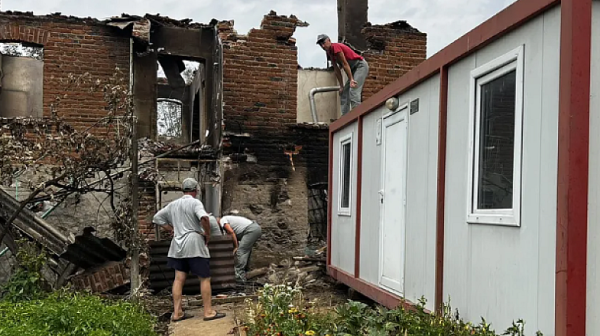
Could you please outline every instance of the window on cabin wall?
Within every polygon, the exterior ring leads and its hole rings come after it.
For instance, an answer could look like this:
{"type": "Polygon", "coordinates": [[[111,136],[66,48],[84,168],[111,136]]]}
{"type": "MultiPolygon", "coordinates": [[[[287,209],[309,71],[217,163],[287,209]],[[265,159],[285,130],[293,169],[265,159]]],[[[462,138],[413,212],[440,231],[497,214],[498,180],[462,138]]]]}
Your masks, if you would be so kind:
{"type": "Polygon", "coordinates": [[[339,179],[340,183],[339,194],[339,210],[338,212],[340,215],[351,216],[351,197],[352,185],[351,181],[352,169],[352,134],[349,134],[341,139],[340,144],[340,170],[339,179]]]}
{"type": "Polygon", "coordinates": [[[523,48],[520,47],[501,57],[474,70],[471,74],[471,102],[470,153],[469,196],[468,220],[470,223],[520,226],[521,175],[522,112],[523,98],[523,48]]]}

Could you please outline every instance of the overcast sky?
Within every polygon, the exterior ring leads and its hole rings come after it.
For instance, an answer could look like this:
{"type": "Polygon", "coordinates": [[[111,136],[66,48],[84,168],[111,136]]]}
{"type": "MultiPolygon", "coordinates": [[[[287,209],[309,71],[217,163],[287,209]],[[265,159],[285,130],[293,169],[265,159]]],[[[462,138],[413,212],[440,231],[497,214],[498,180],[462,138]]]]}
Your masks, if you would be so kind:
{"type": "MultiPolygon", "coordinates": [[[[309,23],[310,27],[298,28],[295,35],[299,49],[299,64],[304,67],[325,67],[325,58],[323,52],[315,44],[315,38],[320,33],[326,33],[331,36],[332,40],[337,38],[337,0],[150,0],[0,0],[4,11],[9,10],[32,11],[36,14],[46,14],[55,12],[82,17],[106,18],[124,13],[142,15],[146,13],[159,14],[179,19],[190,18],[198,22],[207,23],[213,18],[220,20],[234,20],[237,32],[245,34],[252,28],[258,28],[263,16],[271,10],[284,15],[294,14],[300,19],[309,23]]],[[[374,24],[381,24],[405,19],[414,27],[428,34],[428,57],[434,54],[450,43],[515,1],[513,0],[369,0],[369,21],[374,24]]]]}

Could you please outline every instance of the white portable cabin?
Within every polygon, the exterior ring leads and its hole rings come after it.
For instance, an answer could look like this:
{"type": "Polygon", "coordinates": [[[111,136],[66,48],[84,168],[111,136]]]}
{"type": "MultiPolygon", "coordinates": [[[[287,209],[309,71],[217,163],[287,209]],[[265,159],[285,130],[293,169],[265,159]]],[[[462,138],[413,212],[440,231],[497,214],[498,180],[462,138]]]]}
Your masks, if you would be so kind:
{"type": "Polygon", "coordinates": [[[330,126],[328,274],[387,307],[410,304],[425,296],[429,311],[448,301],[467,319],[477,323],[482,315],[498,329],[508,327],[513,320],[524,318],[529,335],[540,329],[546,336],[600,336],[600,279],[596,271],[600,258],[600,0],[519,0],[388,86],[330,126]]]}

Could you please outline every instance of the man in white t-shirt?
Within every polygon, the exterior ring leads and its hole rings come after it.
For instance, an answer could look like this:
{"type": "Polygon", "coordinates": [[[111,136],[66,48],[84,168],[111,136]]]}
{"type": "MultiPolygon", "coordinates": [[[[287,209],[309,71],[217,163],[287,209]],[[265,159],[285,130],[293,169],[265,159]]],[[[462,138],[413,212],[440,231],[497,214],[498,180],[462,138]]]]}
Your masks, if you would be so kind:
{"type": "Polygon", "coordinates": [[[184,196],[172,202],[156,213],[152,220],[154,224],[164,226],[174,233],[168,254],[168,266],[176,271],[172,289],[174,309],[171,319],[174,323],[188,318],[192,316],[185,314],[182,308],[182,290],[188,273],[191,273],[199,278],[204,307],[204,320],[208,321],[225,317],[225,314],[217,312],[212,309],[211,301],[212,293],[210,279],[210,256],[208,245],[211,234],[209,215],[205,210],[201,201],[197,199],[197,181],[191,178],[183,180],[182,187],[184,196]]]}
{"type": "Polygon", "coordinates": [[[241,216],[235,216],[229,215],[217,219],[219,224],[232,238],[235,247],[234,254],[236,254],[235,270],[237,281],[246,282],[246,273],[249,269],[250,259],[253,246],[263,233],[257,222],[241,216]]]}

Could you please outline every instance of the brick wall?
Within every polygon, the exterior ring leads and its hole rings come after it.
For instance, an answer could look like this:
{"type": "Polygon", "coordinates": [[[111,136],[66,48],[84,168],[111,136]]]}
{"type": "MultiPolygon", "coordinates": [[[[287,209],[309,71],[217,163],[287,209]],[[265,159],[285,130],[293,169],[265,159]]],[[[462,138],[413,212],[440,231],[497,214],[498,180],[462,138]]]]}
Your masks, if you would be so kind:
{"type": "Polygon", "coordinates": [[[297,99],[297,49],[293,35],[296,28],[308,25],[293,16],[279,16],[273,11],[264,17],[260,29],[252,29],[247,36],[238,35],[233,29],[233,21],[226,21],[219,24],[220,35],[223,41],[224,72],[223,77],[223,90],[225,129],[231,132],[247,132],[258,136],[246,141],[243,145],[258,156],[260,162],[283,163],[286,157],[279,145],[286,136],[287,126],[296,123],[297,99]]]}
{"type": "Polygon", "coordinates": [[[156,207],[156,196],[154,183],[149,181],[143,181],[139,180],[139,198],[138,219],[139,231],[147,240],[154,240],[156,236],[154,224],[152,223],[152,219],[157,210],[156,207]]]}
{"type": "MultiPolygon", "coordinates": [[[[279,257],[301,253],[309,231],[308,200],[311,184],[327,182],[328,174],[328,127],[296,125],[298,76],[297,49],[293,35],[296,28],[306,25],[295,17],[280,16],[273,12],[265,16],[260,29],[252,29],[247,36],[238,35],[234,30],[232,21],[220,22],[219,27],[224,46],[224,107],[225,129],[230,135],[225,138],[224,155],[237,154],[235,158],[247,156],[253,162],[238,162],[234,160],[226,166],[223,203],[224,213],[236,209],[240,214],[256,220],[263,226],[263,238],[258,243],[256,256],[260,256],[262,260],[255,261],[257,266],[273,261],[272,256],[279,257]]],[[[366,26],[362,31],[369,49],[363,53],[370,65],[370,73],[364,92],[364,100],[395,80],[424,60],[426,56],[426,36],[403,21],[380,26],[366,26]]]]}
{"type": "Polygon", "coordinates": [[[420,32],[404,21],[398,21],[393,23],[382,25],[372,25],[368,24],[363,28],[362,32],[366,40],[368,48],[363,54],[370,66],[369,76],[366,81],[363,91],[363,101],[367,100],[371,96],[409,71],[426,59],[426,46],[427,38],[426,34],[420,32]]]}
{"type": "Polygon", "coordinates": [[[102,293],[122,286],[130,282],[130,273],[128,268],[123,263],[117,262],[110,262],[96,269],[87,271],[81,274],[74,276],[71,280],[72,284],[77,290],[88,291],[96,293],[102,293]]]}
{"type": "Polygon", "coordinates": [[[107,81],[115,72],[117,66],[128,76],[129,68],[129,38],[120,34],[118,29],[109,27],[93,19],[80,19],[57,15],[43,16],[34,16],[29,13],[18,13],[6,12],[0,14],[0,42],[17,42],[41,45],[44,49],[44,65],[43,94],[44,116],[50,116],[50,105],[55,103],[60,96],[59,115],[74,127],[87,127],[106,114],[106,106],[101,89],[90,93],[89,86],[66,86],[70,74],[77,76],[88,72],[94,80],[107,81]]]}

